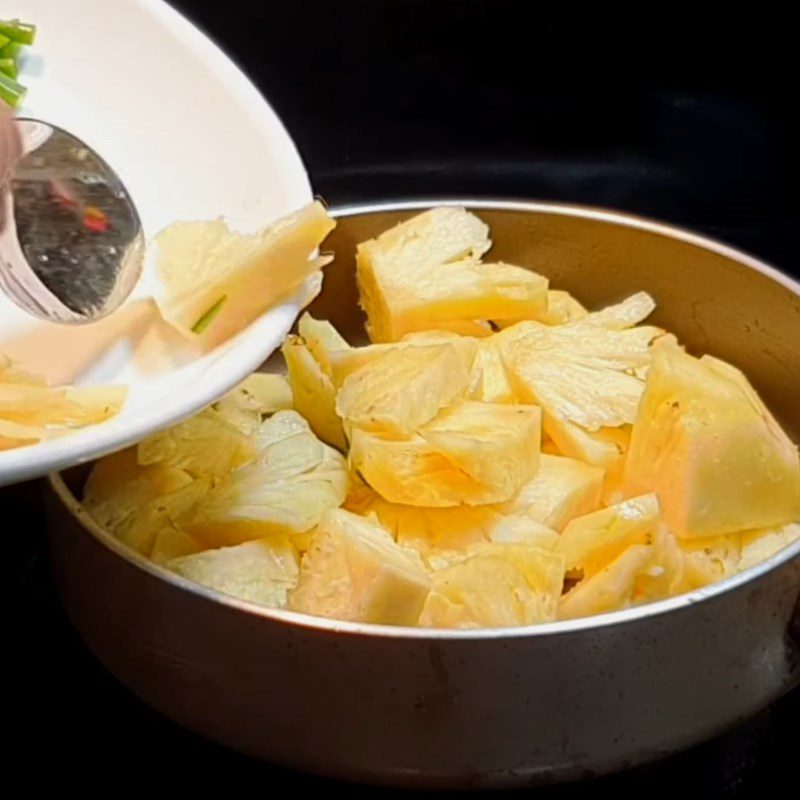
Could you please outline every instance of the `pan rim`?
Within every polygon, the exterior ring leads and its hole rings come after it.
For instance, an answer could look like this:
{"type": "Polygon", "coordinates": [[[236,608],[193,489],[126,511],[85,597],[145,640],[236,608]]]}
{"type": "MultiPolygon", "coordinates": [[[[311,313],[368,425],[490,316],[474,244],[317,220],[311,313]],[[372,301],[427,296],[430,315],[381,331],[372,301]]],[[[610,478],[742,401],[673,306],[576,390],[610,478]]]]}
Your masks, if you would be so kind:
{"type": "MultiPolygon", "coordinates": [[[[499,627],[464,630],[404,627],[330,619],[282,609],[274,609],[236,598],[184,578],[131,550],[97,525],[67,486],[59,472],[48,474],[48,483],[54,495],[86,533],[132,566],[204,600],[275,623],[281,623],[318,632],[361,637],[437,641],[485,641],[588,633],[614,627],[634,624],[653,617],[683,612],[700,603],[704,604],[749,584],[758,582],[780,567],[800,557],[800,539],[747,570],[691,592],[625,609],[587,617],[514,627],[499,627]]],[[[329,210],[333,217],[342,218],[383,212],[426,209],[437,205],[463,206],[472,210],[498,210],[546,213],[584,218],[639,229],[691,244],[727,257],[768,277],[800,297],[800,283],[776,268],[747,253],[695,232],[640,216],[597,207],[519,199],[493,199],[477,197],[432,197],[410,200],[346,204],[329,210]]]]}

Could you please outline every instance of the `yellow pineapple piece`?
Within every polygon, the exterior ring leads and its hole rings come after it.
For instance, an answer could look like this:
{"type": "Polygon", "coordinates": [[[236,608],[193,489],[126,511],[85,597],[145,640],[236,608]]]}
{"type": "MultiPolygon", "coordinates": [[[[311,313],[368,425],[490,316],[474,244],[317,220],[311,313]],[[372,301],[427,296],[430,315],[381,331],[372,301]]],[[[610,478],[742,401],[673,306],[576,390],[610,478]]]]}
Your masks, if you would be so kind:
{"type": "Polygon", "coordinates": [[[150,554],[150,559],[157,564],[165,565],[172,560],[183,556],[192,555],[208,549],[208,544],[188,534],[171,521],[167,521],[155,533],[152,548],[150,554]]]}
{"type": "Polygon", "coordinates": [[[738,534],[721,535],[678,540],[678,545],[683,555],[687,570],[698,583],[702,581],[703,585],[720,580],[735,574],[738,569],[742,553],[742,536],[738,534]]]}
{"type": "Polygon", "coordinates": [[[747,569],[776,554],[800,538],[800,524],[790,524],[781,528],[769,530],[760,530],[744,532],[741,536],[741,552],[737,567],[739,571],[747,569]]]}
{"type": "Polygon", "coordinates": [[[83,504],[97,524],[111,533],[132,514],[155,498],[171,493],[191,483],[193,478],[184,470],[164,465],[142,466],[137,461],[136,447],[131,447],[105,457],[96,462],[85,484],[83,496],[83,504]]]}
{"type": "Polygon", "coordinates": [[[138,444],[137,453],[138,462],[144,466],[157,464],[174,467],[185,470],[194,477],[206,476],[221,477],[254,459],[258,452],[252,438],[245,435],[213,408],[207,408],[184,422],[148,437],[138,444]]]}
{"type": "Polygon", "coordinates": [[[158,253],[157,270],[163,286],[157,297],[159,308],[166,321],[183,333],[207,345],[217,344],[238,332],[271,307],[300,290],[301,286],[323,266],[330,261],[329,257],[312,255],[335,224],[321,203],[313,202],[258,233],[250,235],[231,232],[222,219],[206,222],[177,222],[165,229],[155,238],[158,253]]]}
{"type": "Polygon", "coordinates": [[[472,337],[464,336],[448,331],[424,331],[407,334],[399,342],[386,344],[374,344],[361,347],[348,347],[347,349],[331,350],[328,354],[334,386],[339,389],[347,378],[361,368],[373,363],[384,355],[406,348],[411,347],[452,343],[457,350],[467,369],[471,369],[473,361],[478,350],[478,342],[472,337]]]}
{"type": "Polygon", "coordinates": [[[215,546],[230,545],[275,534],[293,535],[308,531],[316,525],[326,511],[339,506],[347,496],[348,476],[344,458],[336,451],[317,440],[305,421],[295,411],[281,411],[263,423],[259,435],[261,452],[257,460],[233,472],[218,483],[192,511],[189,516],[176,521],[186,532],[215,546]]]}
{"type": "Polygon", "coordinates": [[[443,628],[468,628],[517,626],[550,621],[555,618],[558,600],[562,588],[564,572],[563,559],[558,555],[528,544],[489,543],[476,545],[469,550],[466,558],[434,573],[432,577],[433,584],[419,620],[419,626],[443,628]]]}
{"type": "Polygon", "coordinates": [[[420,435],[459,469],[496,493],[496,501],[501,502],[510,498],[536,473],[539,463],[541,424],[541,413],[539,407],[527,405],[504,405],[464,400],[453,404],[420,429],[420,435]]]}
{"type": "Polygon", "coordinates": [[[542,314],[538,319],[548,325],[564,324],[584,318],[588,313],[584,306],[568,292],[559,290],[548,290],[548,304],[546,313],[542,314]]]}
{"type": "Polygon", "coordinates": [[[652,297],[646,292],[638,292],[619,303],[590,314],[586,317],[586,322],[599,325],[617,330],[627,329],[639,324],[655,310],[656,304],[652,297]]]}
{"type": "Polygon", "coordinates": [[[55,426],[67,428],[75,428],[95,424],[106,420],[118,413],[124,403],[127,392],[125,387],[108,386],[90,387],[50,387],[29,382],[0,382],[0,420],[27,426],[55,426]]]}
{"type": "Polygon", "coordinates": [[[659,521],[659,501],[653,493],[634,498],[574,519],[564,529],[555,549],[564,556],[567,571],[579,571],[586,580],[603,569],[631,545],[649,544],[653,542],[659,521]]]}
{"type": "Polygon", "coordinates": [[[372,340],[378,342],[396,341],[410,331],[435,328],[442,324],[493,319],[524,319],[534,315],[546,307],[547,279],[526,270],[506,264],[480,264],[479,259],[490,246],[486,224],[462,208],[446,207],[432,209],[386,231],[377,238],[360,244],[357,253],[357,276],[362,305],[368,316],[367,329],[372,340]]]}
{"type": "Polygon", "coordinates": [[[412,550],[399,546],[380,525],[344,510],[336,508],[324,516],[315,532],[309,549],[302,561],[300,578],[290,597],[289,607],[293,610],[315,615],[360,622],[396,625],[412,625],[416,623],[430,588],[430,581],[417,554],[412,550]]]}
{"type": "Polygon", "coordinates": [[[213,408],[227,421],[246,435],[252,434],[258,427],[264,415],[268,415],[278,411],[292,408],[292,394],[290,385],[285,376],[266,373],[253,373],[235,388],[214,404],[213,408]]]}
{"type": "Polygon", "coordinates": [[[637,602],[636,593],[638,582],[653,567],[657,552],[655,546],[639,544],[630,546],[615,559],[592,577],[582,581],[563,596],[560,603],[558,615],[562,619],[571,619],[589,616],[627,608],[637,602]]]}
{"type": "MultiPolygon", "coordinates": [[[[539,314],[531,318],[548,325],[559,325],[579,320],[587,316],[588,312],[583,305],[568,292],[561,290],[554,290],[550,289],[547,293],[547,305],[539,314]]],[[[499,329],[504,329],[515,324],[520,320],[493,320],[499,329]]]]}
{"type": "Polygon", "coordinates": [[[800,519],[800,460],[797,450],[738,370],[713,358],[695,359],[673,345],[655,347],[637,420],[634,425],[625,470],[626,486],[632,491],[657,491],[665,522],[679,537],[704,537],[750,529],[780,526],[800,519]]]}
{"type": "MultiPolygon", "coordinates": [[[[210,491],[212,483],[210,478],[199,478],[168,493],[162,494],[142,504],[114,527],[113,533],[119,540],[138,553],[152,557],[152,551],[157,536],[162,529],[170,529],[177,526],[176,521],[188,514],[210,491]]],[[[162,547],[167,545],[162,536],[162,547]]],[[[198,546],[197,550],[205,549],[208,545],[204,547],[198,546]]]]}
{"type": "Polygon", "coordinates": [[[347,350],[350,346],[347,342],[330,322],[316,319],[306,312],[301,317],[298,323],[298,332],[325,374],[332,377],[330,358],[330,353],[334,351],[347,350]]]}
{"type": "Polygon", "coordinates": [[[341,419],[335,410],[336,392],[329,376],[323,369],[301,337],[291,335],[286,337],[281,350],[287,365],[294,407],[309,423],[317,436],[324,441],[341,450],[346,449],[346,441],[341,419]]]}
{"type": "MultiPolygon", "coordinates": [[[[535,322],[522,322],[497,334],[496,338],[513,387],[521,400],[540,405],[545,413],[558,422],[573,423],[591,432],[604,427],[613,427],[633,423],[644,384],[634,373],[635,368],[648,365],[650,359],[649,344],[660,332],[657,328],[645,327],[617,330],[588,322],[588,318],[571,324],[550,326],[535,322]]],[[[559,444],[552,432],[546,428],[549,435],[559,444]]]]}
{"type": "Polygon", "coordinates": [[[496,543],[518,543],[534,545],[542,550],[555,550],[559,540],[559,534],[548,526],[529,517],[521,515],[505,515],[497,514],[490,527],[489,540],[496,543]]]}
{"type": "MultiPolygon", "coordinates": [[[[487,321],[479,320],[461,320],[445,321],[439,320],[435,325],[437,333],[454,333],[463,336],[478,338],[484,338],[489,337],[494,334],[494,329],[487,321]]],[[[400,341],[408,339],[410,334],[405,334],[400,341]]],[[[424,334],[428,331],[420,331],[424,334]]]]}
{"type": "Polygon", "coordinates": [[[349,457],[352,467],[358,471],[369,485],[384,498],[392,502],[415,506],[438,507],[457,506],[463,504],[473,505],[494,502],[497,494],[458,468],[419,434],[401,438],[395,438],[354,428],[351,433],[349,457]]]}
{"type": "Polygon", "coordinates": [[[471,370],[469,395],[472,399],[489,403],[513,403],[516,399],[513,389],[509,381],[500,353],[493,340],[491,339],[480,344],[473,361],[471,370]]]}
{"type": "Polygon", "coordinates": [[[285,607],[287,595],[297,582],[299,572],[297,555],[286,536],[273,536],[244,543],[237,546],[214,549],[173,559],[165,565],[183,577],[233,597],[273,608],[285,607]]]}
{"type": "Polygon", "coordinates": [[[603,470],[572,458],[542,453],[540,457],[538,470],[531,480],[524,484],[513,498],[497,507],[498,513],[506,515],[523,515],[559,532],[573,519],[590,513],[599,508],[603,476],[603,470]]]}
{"type": "Polygon", "coordinates": [[[349,376],[342,385],[336,400],[336,412],[349,423],[366,430],[383,431],[397,436],[411,433],[430,420],[444,407],[467,389],[469,378],[469,369],[455,341],[440,344],[426,344],[391,349],[349,376]]]}

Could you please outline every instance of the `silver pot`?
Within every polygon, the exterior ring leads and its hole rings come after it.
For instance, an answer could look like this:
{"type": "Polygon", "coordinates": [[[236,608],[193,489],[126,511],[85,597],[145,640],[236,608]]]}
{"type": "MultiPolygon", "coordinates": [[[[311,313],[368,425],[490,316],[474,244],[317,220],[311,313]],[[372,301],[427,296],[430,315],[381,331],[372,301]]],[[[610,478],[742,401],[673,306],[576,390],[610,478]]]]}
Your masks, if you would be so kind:
{"type": "MultiPolygon", "coordinates": [[[[572,779],[619,769],[692,745],[751,715],[800,682],[800,542],[745,573],[706,589],[658,603],[593,618],[524,628],[461,632],[405,629],[331,621],[253,606],[192,584],[132,553],[93,524],[78,502],[88,466],[52,476],[49,514],[53,564],[65,607],[88,645],[117,678],[153,707],[190,729],[237,750],[302,770],[369,782],[422,787],[503,787],[572,779]]],[[[660,302],[654,321],[673,331],[692,349],[717,355],[742,367],[796,440],[800,429],[800,285],[757,260],[700,236],[637,218],[595,210],[538,203],[463,201],[490,224],[495,244],[491,257],[531,267],[595,307],[643,288],[660,302]]],[[[328,244],[337,256],[312,311],[331,320],[352,340],[362,336],[352,260],[354,246],[432,202],[339,209],[339,225],[328,244]]]]}

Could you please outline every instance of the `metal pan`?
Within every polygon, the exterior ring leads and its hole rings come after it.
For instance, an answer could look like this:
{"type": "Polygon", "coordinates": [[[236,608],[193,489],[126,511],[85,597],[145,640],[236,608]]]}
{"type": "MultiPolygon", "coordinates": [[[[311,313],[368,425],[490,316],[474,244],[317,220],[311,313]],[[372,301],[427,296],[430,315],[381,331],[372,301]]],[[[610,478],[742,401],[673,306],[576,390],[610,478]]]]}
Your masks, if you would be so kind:
{"type": "MultiPolygon", "coordinates": [[[[204,589],[138,557],[95,526],[77,502],[88,466],[51,477],[50,535],[56,578],[72,621],[100,660],[143,700],[186,727],[233,748],[298,769],[368,782],[423,787],[502,787],[573,779],[627,767],[694,744],[751,715],[800,682],[800,542],[745,573],[706,589],[658,603],[593,618],[524,628],[462,632],[403,629],[331,621],[257,607],[204,589]]],[[[753,258],[693,234],[637,218],[590,209],[523,202],[462,201],[489,222],[495,244],[492,257],[536,269],[592,307],[615,301],[637,289],[649,290],[660,304],[654,321],[674,331],[691,349],[714,354],[741,366],[797,441],[800,429],[800,285],[753,258]]],[[[362,335],[353,268],[354,245],[434,202],[340,208],[338,226],[328,245],[337,255],[313,309],[355,340],[362,335]]]]}

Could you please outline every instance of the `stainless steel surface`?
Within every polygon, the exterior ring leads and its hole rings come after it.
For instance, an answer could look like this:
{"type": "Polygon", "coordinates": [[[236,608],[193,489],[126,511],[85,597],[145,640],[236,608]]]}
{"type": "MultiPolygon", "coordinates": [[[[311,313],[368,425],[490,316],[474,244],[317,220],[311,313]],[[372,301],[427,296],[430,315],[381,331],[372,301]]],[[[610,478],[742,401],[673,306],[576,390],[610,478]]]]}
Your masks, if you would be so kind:
{"type": "Polygon", "coordinates": [[[45,320],[62,323],[84,323],[94,321],[110,314],[127,298],[140,276],[144,254],[144,239],[138,214],[131,198],[117,174],[97,153],[72,134],[43,122],[20,118],[15,124],[19,133],[21,155],[14,165],[0,197],[0,286],[17,304],[30,313],[45,320]]]}
{"type": "MultiPolygon", "coordinates": [[[[584,777],[646,761],[703,740],[755,712],[800,681],[800,542],[747,572],[701,591],[646,606],[592,618],[526,628],[461,632],[391,628],[323,620],[253,606],[189,583],[131,553],[92,523],[77,501],[88,466],[52,478],[49,514],[53,564],[67,611],[90,647],[117,677],[150,704],[178,722],[217,741],[264,759],[323,774],[397,785],[466,787],[513,786],[584,777]]],[[[595,306],[639,289],[649,289],[660,303],[657,320],[676,332],[691,348],[715,353],[744,367],[796,439],[800,428],[800,286],[752,258],[705,239],[647,221],[600,211],[542,204],[473,202],[469,204],[491,225],[497,258],[535,268],[595,306]]],[[[362,325],[353,276],[353,245],[434,202],[339,210],[339,225],[326,247],[337,254],[313,311],[332,319],[348,337],[356,338],[362,325]]]]}

